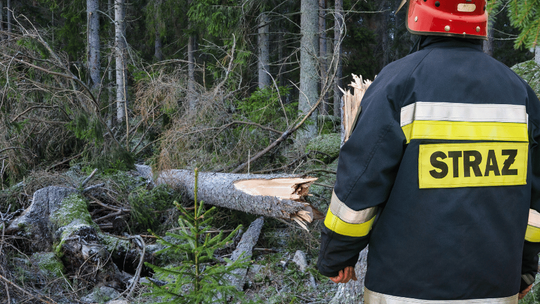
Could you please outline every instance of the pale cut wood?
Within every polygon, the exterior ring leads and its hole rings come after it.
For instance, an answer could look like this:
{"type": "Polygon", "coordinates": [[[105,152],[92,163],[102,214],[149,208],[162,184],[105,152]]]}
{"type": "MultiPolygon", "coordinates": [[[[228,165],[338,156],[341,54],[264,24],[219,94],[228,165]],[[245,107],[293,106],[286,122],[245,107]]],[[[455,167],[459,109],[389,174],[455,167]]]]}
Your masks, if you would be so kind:
{"type": "Polygon", "coordinates": [[[356,123],[356,120],[362,99],[367,89],[372,82],[372,81],[367,79],[363,80],[362,76],[358,76],[352,73],[353,78],[353,82],[349,86],[353,88],[352,93],[350,89],[346,91],[340,88],[343,94],[342,123],[344,133],[342,137],[342,144],[346,142],[350,136],[354,127],[356,123]]]}

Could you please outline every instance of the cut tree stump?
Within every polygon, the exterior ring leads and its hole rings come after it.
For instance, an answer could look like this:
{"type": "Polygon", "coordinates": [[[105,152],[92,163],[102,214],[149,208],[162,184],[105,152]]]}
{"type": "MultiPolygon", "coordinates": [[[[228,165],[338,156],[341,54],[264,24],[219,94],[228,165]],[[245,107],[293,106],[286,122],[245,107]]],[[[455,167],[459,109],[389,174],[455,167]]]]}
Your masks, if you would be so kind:
{"type": "MultiPolygon", "coordinates": [[[[325,217],[322,213],[310,205],[304,198],[308,195],[309,187],[317,178],[294,175],[275,174],[265,175],[200,172],[198,184],[198,199],[207,204],[241,211],[249,213],[285,219],[294,220],[307,230],[305,223],[325,217]]],[[[159,173],[156,178],[155,183],[159,185],[165,183],[185,191],[189,199],[194,199],[194,172],[189,170],[167,170],[159,173]]],[[[148,166],[136,165],[138,172],[147,178],[153,178],[148,166]]]]}

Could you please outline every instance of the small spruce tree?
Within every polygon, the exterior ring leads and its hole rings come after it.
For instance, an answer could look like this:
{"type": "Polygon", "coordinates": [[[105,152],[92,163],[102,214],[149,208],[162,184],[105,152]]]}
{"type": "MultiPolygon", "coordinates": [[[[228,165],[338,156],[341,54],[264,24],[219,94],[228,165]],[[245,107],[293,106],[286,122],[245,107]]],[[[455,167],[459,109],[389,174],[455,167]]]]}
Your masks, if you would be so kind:
{"type": "Polygon", "coordinates": [[[158,238],[158,242],[167,246],[157,254],[171,253],[172,254],[185,253],[185,259],[181,261],[180,266],[166,268],[146,263],[147,266],[153,269],[157,277],[164,277],[173,278],[172,282],[162,286],[151,283],[151,293],[144,294],[159,298],[159,303],[226,303],[229,298],[240,300],[244,295],[228,280],[235,269],[247,267],[248,263],[244,258],[233,261],[226,259],[227,265],[219,262],[214,256],[214,252],[228,244],[241,227],[240,224],[235,230],[225,237],[222,232],[212,238],[209,233],[210,225],[213,219],[212,214],[215,210],[215,206],[204,212],[203,201],[197,202],[198,176],[198,169],[195,169],[194,209],[191,213],[175,201],[174,203],[181,213],[178,221],[181,229],[179,234],[167,232],[167,235],[179,241],[178,244],[166,240],[154,234],[158,238]]]}

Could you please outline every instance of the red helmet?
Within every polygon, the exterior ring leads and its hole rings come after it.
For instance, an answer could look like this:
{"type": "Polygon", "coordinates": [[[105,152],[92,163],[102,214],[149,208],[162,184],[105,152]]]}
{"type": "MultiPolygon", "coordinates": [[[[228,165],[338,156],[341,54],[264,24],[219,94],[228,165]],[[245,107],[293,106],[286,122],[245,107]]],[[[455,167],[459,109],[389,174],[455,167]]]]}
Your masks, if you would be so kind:
{"type": "MultiPolygon", "coordinates": [[[[407,20],[407,28],[412,34],[427,35],[453,36],[460,37],[483,39],[487,39],[487,24],[488,18],[486,10],[486,0],[409,0],[409,4],[407,20]]],[[[407,1],[408,0],[404,0],[399,8],[407,1]]]]}

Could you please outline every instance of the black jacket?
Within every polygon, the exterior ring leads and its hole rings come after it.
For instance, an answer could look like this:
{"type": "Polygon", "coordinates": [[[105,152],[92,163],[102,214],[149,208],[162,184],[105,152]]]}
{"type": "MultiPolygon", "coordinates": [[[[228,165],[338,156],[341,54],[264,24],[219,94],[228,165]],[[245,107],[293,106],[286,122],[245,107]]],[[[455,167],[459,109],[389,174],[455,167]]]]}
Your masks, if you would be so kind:
{"type": "Polygon", "coordinates": [[[529,214],[536,216],[535,210],[540,210],[540,103],[531,88],[518,76],[504,65],[483,53],[479,43],[455,38],[431,37],[424,40],[420,50],[385,67],[366,92],[362,102],[362,110],[356,127],[350,138],[341,149],[334,192],[323,230],[318,265],[319,271],[326,276],[334,276],[346,266],[354,266],[361,250],[369,243],[368,266],[365,285],[370,291],[400,297],[432,300],[477,299],[508,297],[519,293],[521,274],[535,275],[538,263],[537,255],[540,250],[540,224],[527,225],[529,214]],[[529,241],[524,241],[526,229],[529,241]]]}

